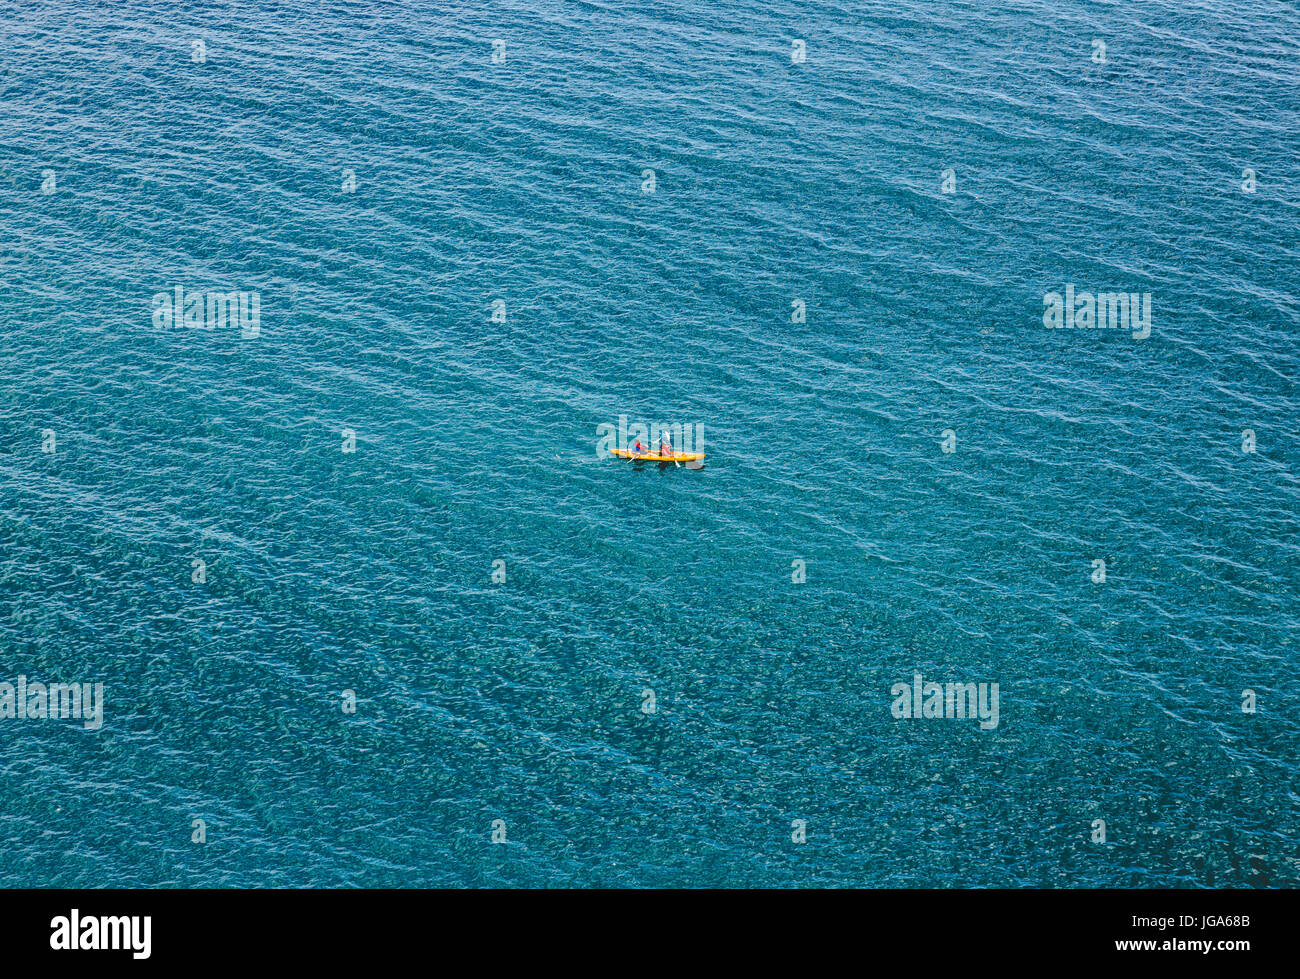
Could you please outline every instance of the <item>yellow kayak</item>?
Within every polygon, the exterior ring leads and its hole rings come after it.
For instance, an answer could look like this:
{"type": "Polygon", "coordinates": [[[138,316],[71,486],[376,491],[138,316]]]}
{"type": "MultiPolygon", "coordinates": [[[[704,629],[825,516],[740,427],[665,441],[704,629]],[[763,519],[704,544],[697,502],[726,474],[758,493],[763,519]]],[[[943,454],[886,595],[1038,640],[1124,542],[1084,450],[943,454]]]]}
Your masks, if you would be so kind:
{"type": "Polygon", "coordinates": [[[639,461],[666,462],[695,462],[705,459],[705,453],[674,453],[670,455],[663,455],[656,453],[639,453],[618,449],[611,449],[611,455],[617,458],[639,461]]]}

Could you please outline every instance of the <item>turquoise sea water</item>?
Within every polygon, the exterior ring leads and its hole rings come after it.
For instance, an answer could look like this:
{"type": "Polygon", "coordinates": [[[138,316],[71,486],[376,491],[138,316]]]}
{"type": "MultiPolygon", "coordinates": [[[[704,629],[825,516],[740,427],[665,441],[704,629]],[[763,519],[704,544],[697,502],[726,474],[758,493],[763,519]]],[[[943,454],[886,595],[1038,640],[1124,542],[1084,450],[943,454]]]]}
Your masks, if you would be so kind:
{"type": "Polygon", "coordinates": [[[14,3],[0,10],[0,681],[104,683],[104,722],[0,718],[0,882],[7,886],[1086,886],[1293,886],[1300,882],[1300,700],[1298,696],[1300,92],[1295,4],[1267,2],[443,3],[14,3]],[[619,418],[702,425],[707,468],[638,471],[596,455],[597,427],[619,418]],[[1066,288],[1151,294],[1152,331],[1046,329],[1044,295],[1066,288]],[[1000,723],[893,717],[891,687],[925,679],[1000,684],[1000,723]],[[259,333],[154,324],[154,296],[176,288],[257,293],[259,333]]]}

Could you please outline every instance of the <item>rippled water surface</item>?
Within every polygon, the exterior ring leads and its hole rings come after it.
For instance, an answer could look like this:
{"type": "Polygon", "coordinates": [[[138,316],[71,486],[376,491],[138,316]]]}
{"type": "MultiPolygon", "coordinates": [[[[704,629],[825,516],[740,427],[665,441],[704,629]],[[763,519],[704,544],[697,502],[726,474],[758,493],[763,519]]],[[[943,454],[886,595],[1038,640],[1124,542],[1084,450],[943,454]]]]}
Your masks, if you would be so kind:
{"type": "Polygon", "coordinates": [[[1300,92],[1295,4],[1269,2],[775,3],[47,3],[19,1],[0,10],[0,681],[104,683],[104,722],[0,718],[0,883],[10,886],[821,885],[928,886],[1295,886],[1300,880],[1298,699],[1300,92]],[[703,425],[706,469],[634,468],[596,456],[597,426],[619,418],[703,425]],[[1044,295],[1066,288],[1151,294],[1152,333],[1045,329],[1044,295]],[[892,686],[926,680],[999,683],[1000,723],[893,717],[892,686]],[[154,295],[175,289],[257,292],[261,333],[155,324],[154,295]]]}

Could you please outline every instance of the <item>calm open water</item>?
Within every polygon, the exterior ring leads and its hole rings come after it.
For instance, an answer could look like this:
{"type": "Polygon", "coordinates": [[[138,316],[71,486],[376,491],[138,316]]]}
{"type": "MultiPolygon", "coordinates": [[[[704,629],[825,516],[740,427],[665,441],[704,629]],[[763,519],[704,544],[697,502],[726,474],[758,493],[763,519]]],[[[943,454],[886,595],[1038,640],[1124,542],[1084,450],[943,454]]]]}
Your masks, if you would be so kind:
{"type": "Polygon", "coordinates": [[[575,2],[99,3],[18,1],[0,14],[0,681],[103,683],[103,721],[0,718],[0,884],[8,886],[1294,886],[1300,882],[1300,483],[1300,71],[1296,5],[1277,2],[575,2]],[[702,425],[708,467],[659,471],[596,458],[597,426],[619,418],[702,425]],[[1067,288],[1151,295],[1151,330],[1045,328],[1045,295],[1067,288]],[[999,684],[999,721],[894,717],[892,687],[925,680],[999,684]],[[155,294],[256,293],[257,329],[158,324],[155,294]]]}

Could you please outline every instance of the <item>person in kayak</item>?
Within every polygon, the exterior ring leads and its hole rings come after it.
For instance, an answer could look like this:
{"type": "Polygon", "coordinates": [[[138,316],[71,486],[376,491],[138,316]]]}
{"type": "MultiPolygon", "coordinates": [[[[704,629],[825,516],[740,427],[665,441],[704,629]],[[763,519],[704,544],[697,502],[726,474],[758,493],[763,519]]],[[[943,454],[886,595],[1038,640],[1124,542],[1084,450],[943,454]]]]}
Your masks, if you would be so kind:
{"type": "Polygon", "coordinates": [[[661,442],[659,450],[659,454],[666,457],[672,457],[673,453],[673,449],[668,434],[661,435],[661,442]]]}
{"type": "Polygon", "coordinates": [[[632,449],[633,454],[644,454],[649,452],[638,437],[632,449]]]}

